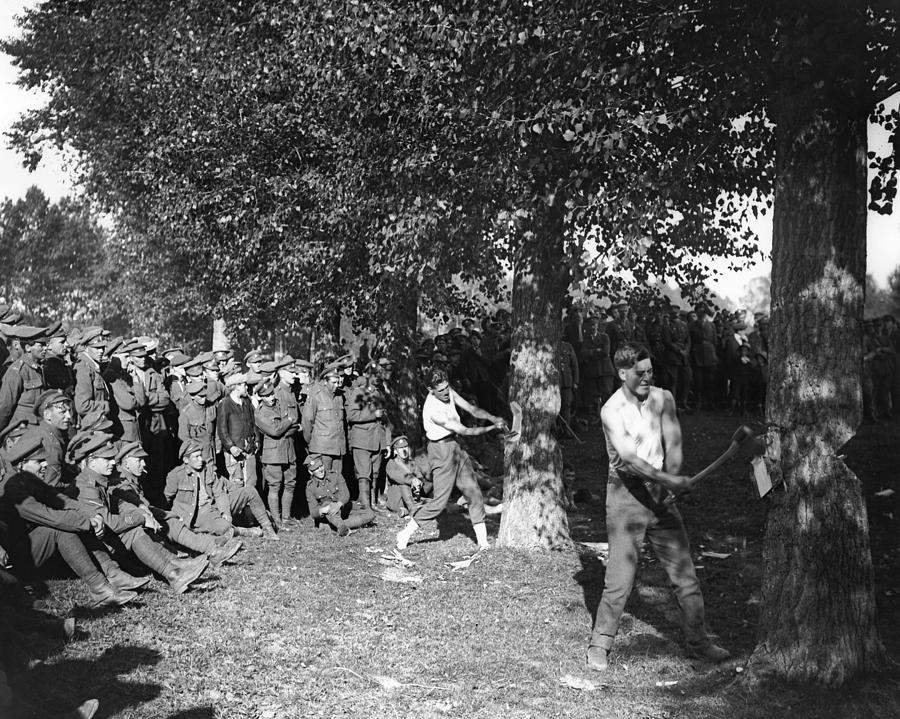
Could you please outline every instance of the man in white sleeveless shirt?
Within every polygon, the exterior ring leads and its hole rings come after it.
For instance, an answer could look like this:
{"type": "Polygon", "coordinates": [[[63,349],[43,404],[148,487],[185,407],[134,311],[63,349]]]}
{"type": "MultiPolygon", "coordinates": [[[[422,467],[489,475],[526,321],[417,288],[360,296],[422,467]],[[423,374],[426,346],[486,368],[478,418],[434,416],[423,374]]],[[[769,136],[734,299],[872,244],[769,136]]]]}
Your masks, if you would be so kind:
{"type": "Polygon", "coordinates": [[[673,397],[669,391],[652,386],[652,364],[647,348],[635,343],[624,343],[615,353],[614,362],[622,384],[602,408],[601,417],[609,458],[609,475],[606,504],[609,557],[603,594],[598,609],[587,656],[588,667],[598,671],[607,670],[607,657],[617,631],[621,615],[633,586],[642,543],[646,535],[670,579],[682,614],[689,657],[720,663],[731,655],[709,639],[705,623],[703,598],[690,553],[688,538],[680,513],[673,504],[664,502],[668,493],[677,494],[687,489],[688,476],[680,475],[682,460],[682,438],[673,397]]]}
{"type": "Polygon", "coordinates": [[[396,545],[399,550],[405,549],[421,522],[434,519],[443,511],[447,504],[454,485],[458,487],[468,501],[470,518],[480,550],[488,548],[483,497],[475,476],[470,457],[457,441],[457,436],[474,436],[505,428],[505,421],[471,404],[457,394],[450,386],[447,374],[444,370],[436,369],[431,372],[428,393],[422,411],[423,426],[428,440],[427,450],[434,486],[432,499],[417,509],[406,527],[397,534],[396,545]],[[461,422],[457,407],[461,408],[475,418],[490,422],[490,426],[468,427],[461,422]]]}

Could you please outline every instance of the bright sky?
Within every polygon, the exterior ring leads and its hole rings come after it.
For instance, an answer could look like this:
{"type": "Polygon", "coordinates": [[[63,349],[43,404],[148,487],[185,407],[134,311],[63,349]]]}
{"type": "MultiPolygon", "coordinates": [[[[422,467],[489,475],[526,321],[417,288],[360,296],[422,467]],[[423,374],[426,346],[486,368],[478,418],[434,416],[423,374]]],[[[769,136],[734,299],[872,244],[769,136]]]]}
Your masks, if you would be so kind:
{"type": "MultiPolygon", "coordinates": [[[[4,135],[0,140],[0,197],[19,198],[32,184],[40,187],[49,198],[56,199],[73,191],[73,185],[65,169],[65,161],[60,155],[47,153],[37,170],[30,174],[23,168],[19,156],[8,147],[8,140],[4,135]]],[[[870,212],[868,219],[868,271],[880,286],[885,286],[889,275],[900,263],[900,209],[885,217],[870,212]]],[[[754,228],[758,235],[763,258],[740,272],[728,271],[724,277],[709,284],[713,290],[737,303],[750,279],[769,274],[772,229],[770,216],[759,221],[754,228]]],[[[6,133],[20,113],[29,108],[39,106],[42,100],[39,95],[27,93],[15,85],[16,72],[6,55],[0,55],[0,133],[6,133]]],[[[9,37],[16,33],[14,18],[25,7],[35,4],[35,0],[3,0],[0,4],[0,36],[9,37]]],[[[870,127],[869,144],[871,150],[878,151],[886,147],[887,139],[883,132],[870,127]]],[[[725,271],[728,263],[724,261],[719,268],[725,271]]],[[[895,95],[893,99],[896,103],[900,97],[895,95]]]]}

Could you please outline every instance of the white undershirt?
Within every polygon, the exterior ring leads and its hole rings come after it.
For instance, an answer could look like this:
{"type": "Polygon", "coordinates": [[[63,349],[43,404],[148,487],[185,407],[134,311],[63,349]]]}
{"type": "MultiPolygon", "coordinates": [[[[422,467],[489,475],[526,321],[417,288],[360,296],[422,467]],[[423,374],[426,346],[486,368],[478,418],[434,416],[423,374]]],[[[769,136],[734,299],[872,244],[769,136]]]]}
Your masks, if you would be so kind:
{"type": "Polygon", "coordinates": [[[429,441],[437,441],[453,435],[452,431],[437,423],[439,421],[443,423],[450,421],[461,422],[460,417],[452,398],[447,403],[440,401],[430,391],[425,400],[422,411],[422,420],[426,436],[429,441]]]}

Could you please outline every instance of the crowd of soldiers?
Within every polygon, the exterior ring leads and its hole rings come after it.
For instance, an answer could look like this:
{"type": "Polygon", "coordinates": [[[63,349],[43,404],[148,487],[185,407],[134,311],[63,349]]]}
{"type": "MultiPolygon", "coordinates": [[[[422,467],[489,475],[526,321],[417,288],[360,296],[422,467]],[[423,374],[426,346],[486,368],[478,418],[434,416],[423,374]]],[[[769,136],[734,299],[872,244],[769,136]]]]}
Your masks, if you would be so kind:
{"type": "Polygon", "coordinates": [[[45,328],[25,324],[0,304],[0,334],[4,340],[0,386],[0,580],[39,586],[41,567],[57,554],[86,585],[92,606],[114,608],[131,602],[158,575],[174,594],[184,594],[210,568],[231,560],[247,540],[278,541],[280,533],[297,529],[298,515],[309,513],[316,525],[331,528],[340,537],[374,521],[376,509],[407,516],[422,502],[430,484],[403,434],[394,435],[387,420],[385,380],[393,364],[385,358],[356,362],[348,354],[320,366],[286,355],[277,359],[258,349],[245,354],[242,366],[230,349],[189,356],[179,346],[161,351],[155,339],[113,337],[101,327],[63,328],[59,322],[45,328]],[[358,498],[352,503],[345,472],[358,482],[358,498]],[[298,475],[305,477],[305,491],[294,501],[298,475]],[[387,478],[387,487],[377,486],[378,477],[387,478]]]}
{"type": "Polygon", "coordinates": [[[715,312],[702,303],[692,310],[672,307],[649,307],[640,315],[624,302],[604,310],[594,310],[583,314],[573,309],[567,313],[560,353],[562,408],[560,417],[570,427],[575,416],[579,422],[598,423],[601,407],[618,386],[612,360],[617,349],[625,342],[637,342],[650,350],[655,384],[672,392],[680,411],[725,409],[738,414],[761,412],[765,398],[769,347],[768,318],[760,313],[755,315],[751,329],[739,313],[715,312]]]}

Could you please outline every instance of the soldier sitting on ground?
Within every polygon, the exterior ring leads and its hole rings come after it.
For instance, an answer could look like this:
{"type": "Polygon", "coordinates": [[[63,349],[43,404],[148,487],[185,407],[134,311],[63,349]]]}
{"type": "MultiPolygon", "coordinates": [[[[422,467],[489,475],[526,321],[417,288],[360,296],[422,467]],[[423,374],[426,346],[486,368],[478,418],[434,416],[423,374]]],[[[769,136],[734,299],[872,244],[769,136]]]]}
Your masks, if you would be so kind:
{"type": "Polygon", "coordinates": [[[385,469],[388,482],[388,487],[386,493],[388,508],[392,511],[398,513],[401,518],[413,514],[417,508],[416,499],[424,494],[425,479],[422,473],[412,460],[408,438],[402,435],[393,440],[390,446],[391,453],[385,469]]]}
{"type": "Polygon", "coordinates": [[[306,494],[311,516],[318,521],[324,520],[337,530],[338,536],[346,536],[352,530],[372,523],[375,517],[374,511],[369,507],[349,511],[349,492],[341,474],[334,470],[328,471],[319,456],[309,455],[305,462],[309,473],[306,494]]]}

